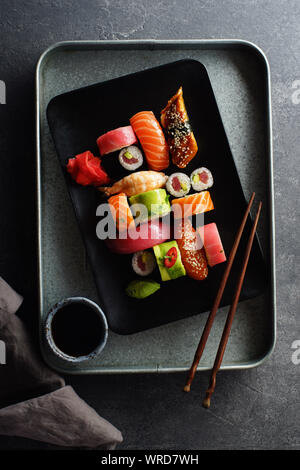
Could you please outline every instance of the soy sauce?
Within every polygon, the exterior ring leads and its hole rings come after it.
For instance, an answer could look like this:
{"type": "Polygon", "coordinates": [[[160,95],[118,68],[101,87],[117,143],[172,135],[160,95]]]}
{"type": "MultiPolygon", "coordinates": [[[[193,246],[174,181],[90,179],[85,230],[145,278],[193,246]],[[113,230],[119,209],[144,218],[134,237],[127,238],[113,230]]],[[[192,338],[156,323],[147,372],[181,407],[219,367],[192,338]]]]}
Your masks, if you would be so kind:
{"type": "Polygon", "coordinates": [[[104,337],[104,327],[100,318],[96,312],[90,307],[82,303],[72,303],[63,307],[55,313],[52,321],[51,330],[53,339],[57,347],[64,353],[70,356],[77,357],[86,355],[94,351],[104,337]]]}

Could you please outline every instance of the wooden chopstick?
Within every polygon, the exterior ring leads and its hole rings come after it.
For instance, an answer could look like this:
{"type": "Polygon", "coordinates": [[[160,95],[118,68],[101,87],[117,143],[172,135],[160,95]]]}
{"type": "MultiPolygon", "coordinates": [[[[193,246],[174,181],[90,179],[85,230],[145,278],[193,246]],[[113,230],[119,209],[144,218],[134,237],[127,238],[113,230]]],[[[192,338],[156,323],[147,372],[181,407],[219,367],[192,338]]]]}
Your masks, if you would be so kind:
{"type": "Polygon", "coordinates": [[[216,356],[210,379],[210,384],[208,389],[207,389],[205,398],[203,402],[203,406],[208,409],[210,406],[211,397],[214,391],[216,384],[216,375],[220,368],[223,358],[230,333],[231,328],[240,295],[249,259],[255,234],[257,226],[261,211],[262,204],[260,201],[258,208],[255,219],[248,241],[242,265],[240,276],[238,280],[237,285],[234,296],[227,318],[216,356]]]}
{"type": "Polygon", "coordinates": [[[249,213],[255,196],[255,192],[253,192],[244,215],[229,256],[225,270],[213,305],[209,315],[206,322],[202,335],[195,353],[194,359],[191,367],[189,371],[188,377],[184,389],[185,392],[189,392],[197,369],[198,364],[201,358],[209,335],[225,288],[231,269],[240,241],[246,222],[249,213]]]}

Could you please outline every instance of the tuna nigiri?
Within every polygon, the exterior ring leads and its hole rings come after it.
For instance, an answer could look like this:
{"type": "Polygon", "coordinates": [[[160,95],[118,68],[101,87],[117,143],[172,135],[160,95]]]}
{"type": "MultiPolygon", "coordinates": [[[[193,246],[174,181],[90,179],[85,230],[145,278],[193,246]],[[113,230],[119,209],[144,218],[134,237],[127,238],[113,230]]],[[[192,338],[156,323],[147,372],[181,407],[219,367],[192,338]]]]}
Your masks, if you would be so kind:
{"type": "Polygon", "coordinates": [[[213,267],[215,265],[226,261],[226,257],[217,227],[215,223],[211,223],[198,228],[197,231],[202,239],[207,258],[209,266],[213,267]]]}
{"type": "Polygon", "coordinates": [[[129,230],[125,238],[118,236],[117,238],[107,239],[104,241],[108,247],[112,252],[122,254],[129,254],[148,249],[165,241],[170,238],[170,225],[157,219],[140,225],[133,231],[129,230]]]}
{"type": "Polygon", "coordinates": [[[120,180],[110,187],[99,187],[98,189],[106,195],[109,196],[117,193],[124,192],[127,196],[131,196],[148,191],[160,188],[164,186],[168,178],[164,173],[153,171],[139,171],[141,172],[136,172],[129,175],[120,180]]]}
{"type": "Polygon", "coordinates": [[[126,127],[121,127],[110,131],[102,135],[97,139],[97,143],[99,150],[101,156],[111,153],[134,144],[137,143],[137,139],[131,126],[124,126],[126,127]]]}
{"type": "Polygon", "coordinates": [[[129,229],[130,224],[134,223],[133,215],[132,214],[125,193],[121,193],[116,195],[112,196],[108,199],[108,202],[111,207],[111,211],[117,227],[119,232],[123,232],[129,229]]]}
{"type": "Polygon", "coordinates": [[[152,111],[141,111],[133,116],[130,120],[131,125],[140,142],[146,157],[148,165],[151,170],[160,171],[167,168],[169,165],[169,151],[167,143],[160,125],[156,119],[152,111]]]}
{"type": "Polygon", "coordinates": [[[209,191],[203,191],[196,194],[189,195],[185,197],[172,200],[172,208],[174,212],[174,216],[176,219],[183,218],[193,215],[206,212],[214,209],[214,207],[209,191]]]}

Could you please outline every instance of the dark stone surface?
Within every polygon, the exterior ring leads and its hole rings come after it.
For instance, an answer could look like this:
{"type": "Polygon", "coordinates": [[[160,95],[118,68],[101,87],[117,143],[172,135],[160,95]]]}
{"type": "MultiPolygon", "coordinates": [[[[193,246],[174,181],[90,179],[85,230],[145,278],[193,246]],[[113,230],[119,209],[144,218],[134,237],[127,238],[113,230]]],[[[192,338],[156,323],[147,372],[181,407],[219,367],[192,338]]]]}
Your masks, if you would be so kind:
{"type": "MultiPolygon", "coordinates": [[[[270,359],[257,369],[223,373],[219,375],[212,408],[209,412],[202,408],[200,398],[207,385],[208,373],[199,374],[189,395],[181,393],[184,375],[149,375],[78,377],[67,378],[81,396],[103,416],[109,420],[123,432],[125,439],[120,448],[135,449],[222,449],[300,448],[299,423],[299,365],[293,365],[291,358],[293,341],[300,339],[299,318],[299,204],[300,192],[298,163],[300,138],[299,133],[300,104],[292,103],[293,82],[300,79],[300,4],[298,0],[256,0],[154,1],[50,0],[0,0],[0,79],[5,81],[7,88],[7,105],[0,105],[0,209],[1,219],[0,242],[0,274],[27,298],[27,304],[23,308],[23,316],[32,329],[36,330],[37,318],[31,313],[36,303],[36,282],[34,158],[34,71],[37,60],[43,50],[53,43],[62,40],[87,39],[164,38],[240,38],[250,40],[262,47],[270,61],[273,87],[274,155],[277,237],[278,338],[275,351],[270,359]]],[[[0,449],[37,449],[51,447],[22,439],[0,438],[0,449]]]]}

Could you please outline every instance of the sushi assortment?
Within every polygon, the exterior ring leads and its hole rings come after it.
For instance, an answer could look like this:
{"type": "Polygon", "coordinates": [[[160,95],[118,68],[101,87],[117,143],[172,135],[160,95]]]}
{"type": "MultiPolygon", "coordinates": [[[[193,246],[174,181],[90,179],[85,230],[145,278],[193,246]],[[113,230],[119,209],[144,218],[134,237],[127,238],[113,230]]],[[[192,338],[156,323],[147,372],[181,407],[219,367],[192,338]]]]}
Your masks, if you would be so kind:
{"type": "Polygon", "coordinates": [[[181,86],[176,94],[171,97],[161,112],[159,122],[152,111],[139,111],[128,119],[129,124],[107,132],[99,136],[96,140],[100,156],[94,156],[89,150],[69,159],[65,169],[79,185],[96,187],[107,200],[109,209],[116,231],[117,236],[105,239],[106,247],[114,253],[121,255],[131,255],[131,269],[140,279],[131,280],[126,289],[127,295],[137,299],[143,299],[155,293],[160,287],[160,283],[144,278],[156,272],[164,282],[187,276],[197,281],[204,281],[209,273],[209,268],[227,260],[216,224],[212,223],[194,228],[191,220],[192,216],[214,210],[214,204],[209,190],[214,184],[213,176],[209,169],[200,167],[188,174],[178,171],[168,175],[164,172],[170,167],[170,161],[180,169],[184,169],[198,152],[198,145],[190,123],[183,96],[183,90],[181,86]],[[102,157],[114,160],[129,174],[116,181],[107,174],[103,166],[102,157]],[[173,228],[166,221],[168,215],[174,221],[173,228]]]}

